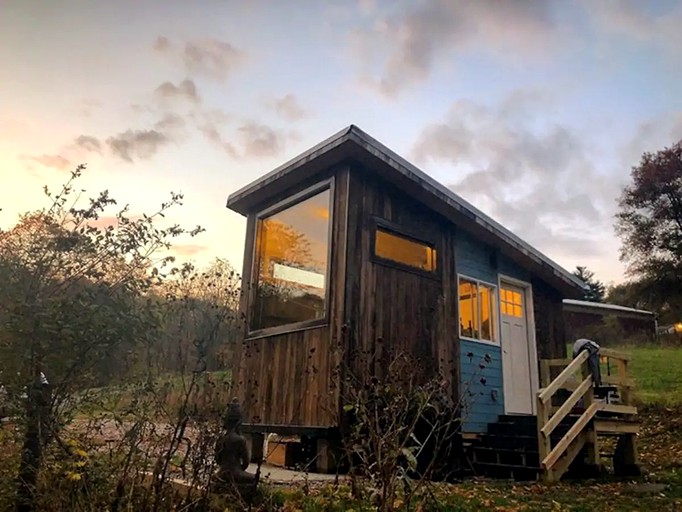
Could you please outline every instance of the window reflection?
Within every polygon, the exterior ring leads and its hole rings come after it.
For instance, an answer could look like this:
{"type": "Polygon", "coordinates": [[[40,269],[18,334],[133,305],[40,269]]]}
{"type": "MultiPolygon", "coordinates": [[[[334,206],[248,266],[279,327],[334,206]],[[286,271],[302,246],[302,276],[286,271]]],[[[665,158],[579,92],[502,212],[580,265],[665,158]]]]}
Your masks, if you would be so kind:
{"type": "Polygon", "coordinates": [[[477,287],[476,283],[460,279],[459,288],[459,302],[460,324],[460,332],[462,336],[472,338],[478,338],[478,313],[477,287]]]}
{"type": "Polygon", "coordinates": [[[252,306],[251,330],[278,326],[323,318],[325,314],[326,290],[328,259],[331,193],[328,189],[272,215],[258,220],[256,250],[257,263],[255,300],[252,306]]]}
{"type": "Polygon", "coordinates": [[[460,336],[480,340],[495,341],[496,337],[495,317],[496,295],[495,287],[464,278],[459,278],[459,310],[460,336]]]}
{"type": "Polygon", "coordinates": [[[436,250],[427,244],[410,239],[384,230],[378,227],[376,230],[375,243],[375,255],[382,258],[430,272],[435,271],[436,267],[436,250]]]}
{"type": "Polygon", "coordinates": [[[494,291],[492,287],[481,284],[479,286],[481,319],[481,339],[488,340],[494,340],[494,313],[493,315],[494,307],[494,291]]]}

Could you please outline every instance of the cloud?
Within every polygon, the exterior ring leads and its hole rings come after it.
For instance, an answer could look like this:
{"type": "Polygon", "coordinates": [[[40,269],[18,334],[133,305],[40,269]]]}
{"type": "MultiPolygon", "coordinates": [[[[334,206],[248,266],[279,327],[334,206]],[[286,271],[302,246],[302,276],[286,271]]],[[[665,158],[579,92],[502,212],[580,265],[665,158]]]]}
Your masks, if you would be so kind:
{"type": "Polygon", "coordinates": [[[179,47],[167,38],[160,35],[154,42],[153,47],[158,52],[169,55],[180,60],[188,73],[205,76],[220,81],[224,81],[229,78],[235,69],[245,61],[245,53],[228,42],[213,38],[207,38],[188,41],[179,47]]]}
{"type": "Polygon", "coordinates": [[[454,2],[450,0],[428,0],[414,4],[410,8],[396,9],[394,14],[377,18],[370,29],[357,30],[350,36],[351,48],[356,60],[362,66],[362,80],[371,85],[387,96],[395,96],[411,86],[427,80],[437,62],[448,57],[453,63],[459,52],[471,50],[490,54],[510,62],[542,55],[553,43],[559,32],[555,23],[552,8],[553,3],[542,0],[522,0],[511,2],[492,0],[480,0],[468,2],[454,2]]]}
{"type": "MultiPolygon", "coordinates": [[[[116,227],[119,223],[118,218],[114,216],[101,216],[97,219],[88,221],[88,225],[101,229],[105,229],[111,226],[116,227]]],[[[143,218],[142,215],[130,215],[127,217],[131,222],[135,222],[143,218]]]]}
{"type": "Polygon", "coordinates": [[[243,155],[247,157],[254,157],[258,158],[279,156],[283,152],[287,136],[283,133],[263,124],[253,121],[248,121],[238,128],[241,144],[243,148],[243,155]]]}
{"type": "Polygon", "coordinates": [[[60,155],[53,155],[43,154],[43,155],[34,157],[30,157],[31,160],[36,162],[44,166],[60,170],[65,170],[71,168],[72,164],[69,160],[64,157],[60,155]]]}
{"type": "Polygon", "coordinates": [[[174,113],[168,113],[162,118],[154,124],[154,129],[166,134],[166,135],[170,132],[178,132],[184,128],[186,123],[184,119],[180,116],[174,113]]]}
{"type": "Polygon", "coordinates": [[[297,121],[305,118],[308,116],[308,112],[299,104],[297,97],[293,94],[290,93],[280,98],[276,98],[273,102],[274,109],[277,114],[284,119],[290,121],[297,121]]]}
{"type": "Polygon", "coordinates": [[[199,131],[213,144],[228,154],[231,158],[235,159],[239,158],[239,153],[235,146],[229,141],[225,140],[215,124],[209,122],[205,122],[199,126],[199,131]]]}
{"type": "Polygon", "coordinates": [[[170,40],[167,38],[163,36],[158,36],[153,45],[154,50],[158,51],[159,52],[165,52],[170,50],[171,46],[170,40]]]}
{"type": "Polygon", "coordinates": [[[468,101],[456,101],[443,119],[424,128],[413,147],[413,158],[422,163],[432,161],[450,164],[454,172],[450,188],[530,242],[544,249],[577,255],[598,255],[604,252],[604,232],[613,233],[611,223],[615,197],[621,188],[612,179],[597,171],[590,158],[588,149],[576,133],[564,126],[535,127],[533,113],[546,107],[548,98],[540,94],[533,102],[534,94],[518,91],[492,107],[468,101]]]}
{"type": "Polygon", "coordinates": [[[76,148],[80,148],[88,152],[94,152],[101,153],[101,144],[99,140],[95,137],[86,135],[81,135],[75,139],[73,144],[76,148]]]}
{"type": "Polygon", "coordinates": [[[27,156],[22,158],[30,161],[35,162],[47,167],[59,170],[67,170],[75,167],[75,162],[81,162],[84,155],[90,153],[96,152],[101,154],[101,143],[97,138],[87,135],[80,135],[69,144],[64,145],[60,150],[58,154],[44,154],[37,156],[27,156]]]}
{"type": "Polygon", "coordinates": [[[176,255],[185,257],[189,256],[193,256],[199,253],[206,251],[208,249],[205,245],[191,244],[176,244],[171,247],[171,249],[176,255]]]}
{"type": "Polygon", "coordinates": [[[596,2],[584,0],[581,3],[595,27],[602,33],[624,37],[657,46],[678,61],[680,57],[679,49],[682,45],[682,32],[679,28],[682,24],[682,3],[670,3],[671,9],[664,11],[660,10],[652,3],[629,0],[596,2]]]}
{"type": "Polygon", "coordinates": [[[93,99],[86,98],[81,100],[78,104],[78,109],[81,115],[85,117],[90,117],[94,111],[102,108],[103,104],[101,101],[93,99]]]}
{"type": "Polygon", "coordinates": [[[134,158],[143,159],[149,159],[157,152],[159,148],[167,144],[170,140],[167,135],[156,130],[128,130],[114,136],[107,138],[106,143],[113,155],[132,164],[134,158]]]}
{"type": "Polygon", "coordinates": [[[626,169],[636,165],[639,163],[644,152],[655,152],[682,140],[682,110],[670,111],[640,123],[636,128],[629,141],[625,144],[620,153],[621,157],[621,166],[626,169]]]}
{"type": "Polygon", "coordinates": [[[249,158],[266,158],[280,156],[283,152],[288,141],[297,139],[296,132],[289,132],[271,127],[256,121],[250,120],[243,121],[234,131],[230,130],[230,135],[225,135],[223,126],[227,120],[221,116],[205,116],[202,122],[198,125],[198,129],[207,140],[234,159],[249,158]]]}
{"type": "Polygon", "coordinates": [[[193,102],[198,103],[200,100],[195,83],[191,80],[188,79],[181,81],[177,86],[171,82],[167,81],[163,83],[156,88],[155,93],[158,97],[171,100],[178,99],[185,99],[193,102]]]}

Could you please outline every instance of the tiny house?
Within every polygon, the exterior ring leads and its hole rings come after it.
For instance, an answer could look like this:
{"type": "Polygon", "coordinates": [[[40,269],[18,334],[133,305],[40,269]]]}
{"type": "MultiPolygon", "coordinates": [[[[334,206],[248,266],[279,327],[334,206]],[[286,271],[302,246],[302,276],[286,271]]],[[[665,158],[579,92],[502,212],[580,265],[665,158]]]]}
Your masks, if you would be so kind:
{"type": "Polygon", "coordinates": [[[350,126],[229,196],[227,207],[247,217],[241,310],[244,320],[243,338],[236,351],[232,378],[245,414],[245,428],[250,432],[310,435],[322,439],[340,425],[342,367],[357,372],[380,371],[374,366],[355,361],[354,353],[380,353],[382,345],[404,350],[429,363],[428,367],[447,378],[453,398],[465,395],[466,412],[462,428],[465,433],[482,433],[502,415],[535,415],[540,359],[563,358],[566,353],[562,300],[581,297],[584,284],[570,273],[447,188],[355,126],[350,126]],[[490,360],[483,370],[479,364],[483,358],[490,360]]]}

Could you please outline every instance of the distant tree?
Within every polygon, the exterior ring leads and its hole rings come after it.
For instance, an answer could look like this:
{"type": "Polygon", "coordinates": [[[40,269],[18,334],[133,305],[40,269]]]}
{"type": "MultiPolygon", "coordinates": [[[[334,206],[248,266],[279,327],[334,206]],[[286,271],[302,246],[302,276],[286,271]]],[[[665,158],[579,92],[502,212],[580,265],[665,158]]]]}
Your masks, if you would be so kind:
{"type": "MultiPolygon", "coordinates": [[[[17,510],[32,510],[35,505],[35,492],[45,447],[53,440],[68,449],[60,439],[60,427],[69,416],[69,408],[83,389],[96,383],[95,370],[102,361],[158,332],[160,316],[153,289],[162,281],[168,258],[153,259],[160,249],[169,248],[171,239],[187,232],[177,225],[160,228],[158,222],[169,208],[181,204],[182,196],[176,194],[155,213],[133,220],[127,214],[127,207],[117,212],[115,225],[104,228],[96,227],[96,219],[117,202],[104,191],[80,209],[75,184],[85,168],[80,165],[57,195],[45,190],[51,205],[43,210],[23,215],[16,226],[0,234],[0,367],[7,384],[16,390],[25,390],[24,439],[17,481],[17,510]]],[[[193,235],[202,230],[198,228],[188,233],[193,235]]]]}
{"type": "Polygon", "coordinates": [[[617,215],[616,230],[622,240],[621,259],[627,263],[629,275],[644,284],[660,309],[677,318],[682,318],[682,140],[672,146],[654,153],[645,153],[638,165],[631,170],[632,183],[624,189],[619,201],[620,210],[617,215]]]}
{"type": "Polygon", "coordinates": [[[588,287],[584,293],[583,300],[594,302],[603,302],[605,297],[606,291],[605,285],[600,281],[596,279],[594,273],[583,266],[577,266],[573,274],[584,282],[588,287]]]}
{"type": "Polygon", "coordinates": [[[163,307],[165,313],[161,347],[158,349],[164,354],[163,361],[168,370],[179,371],[187,361],[193,361],[199,358],[205,361],[207,371],[214,371],[225,367],[231,356],[240,326],[238,309],[241,290],[241,279],[239,275],[228,261],[216,258],[211,264],[202,269],[196,269],[193,265],[188,263],[172,271],[170,276],[164,283],[162,289],[167,299],[163,307]]]}

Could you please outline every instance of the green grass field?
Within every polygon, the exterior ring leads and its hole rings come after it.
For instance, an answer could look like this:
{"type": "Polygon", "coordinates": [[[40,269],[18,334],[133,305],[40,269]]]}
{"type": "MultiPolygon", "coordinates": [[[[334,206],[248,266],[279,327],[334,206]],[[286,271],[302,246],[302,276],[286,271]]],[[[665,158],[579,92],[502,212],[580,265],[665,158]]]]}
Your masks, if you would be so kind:
{"type": "MultiPolygon", "coordinates": [[[[652,405],[671,406],[682,405],[682,346],[658,345],[624,345],[620,346],[607,347],[630,355],[631,359],[628,365],[629,374],[635,384],[635,397],[638,402],[645,405],[652,405]]],[[[567,356],[571,357],[572,345],[568,345],[567,350],[567,356]]],[[[602,363],[602,375],[607,373],[606,366],[602,363]]],[[[614,366],[611,371],[615,373],[617,371],[614,366]]]]}
{"type": "Polygon", "coordinates": [[[631,354],[632,358],[628,367],[635,382],[635,395],[637,400],[645,404],[655,404],[669,406],[682,404],[682,347],[635,346],[617,347],[618,350],[631,354]]]}

